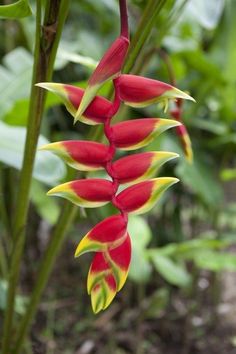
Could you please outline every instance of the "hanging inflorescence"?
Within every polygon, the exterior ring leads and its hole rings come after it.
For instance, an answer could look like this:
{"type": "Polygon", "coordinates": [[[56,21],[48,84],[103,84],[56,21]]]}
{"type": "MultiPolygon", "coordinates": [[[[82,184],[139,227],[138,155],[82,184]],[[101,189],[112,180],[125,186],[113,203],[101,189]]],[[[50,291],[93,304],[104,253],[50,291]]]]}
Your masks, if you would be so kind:
{"type": "Polygon", "coordinates": [[[108,145],[96,142],[76,140],[56,142],[45,146],[40,149],[52,151],[63,159],[68,165],[81,171],[95,171],[101,169],[105,169],[110,179],[91,178],[72,181],[58,186],[50,190],[48,194],[64,197],[79,206],[88,208],[99,207],[111,202],[117,209],[118,213],[105,219],[99,223],[82,238],[75,252],[76,257],[91,251],[95,252],[89,272],[87,284],[88,292],[91,296],[93,311],[97,313],[109,305],[118,291],[122,288],[126,280],[131,258],[131,241],[127,230],[129,214],[141,214],[151,209],[166,189],[179,180],[171,177],[152,178],[163,163],[178,156],[176,153],[160,151],[143,152],[131,155],[115,160],[117,150],[129,151],[138,149],[147,145],[160,134],[171,127],[181,126],[181,123],[175,120],[158,118],[147,118],[135,119],[111,125],[112,118],[118,111],[122,102],[133,107],[143,107],[158,102],[166,103],[171,99],[192,99],[189,95],[166,83],[139,76],[120,74],[129,45],[128,26],[125,0],[120,0],[121,26],[121,34],[106,52],[89,80],[87,89],[85,91],[78,87],[55,83],[40,83],[39,86],[55,93],[61,97],[67,109],[74,118],[75,122],[79,121],[91,125],[102,124],[108,145]],[[113,80],[114,90],[114,98],[112,102],[96,94],[100,87],[108,80],[113,80]],[[123,184],[129,186],[120,192],[118,187],[123,184]]]}

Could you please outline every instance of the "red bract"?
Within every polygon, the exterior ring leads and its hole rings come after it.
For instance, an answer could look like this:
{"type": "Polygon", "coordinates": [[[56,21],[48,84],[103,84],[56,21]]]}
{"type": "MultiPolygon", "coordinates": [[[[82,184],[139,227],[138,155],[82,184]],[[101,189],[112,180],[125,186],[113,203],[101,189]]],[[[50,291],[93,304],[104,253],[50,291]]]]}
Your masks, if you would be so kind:
{"type": "MultiPolygon", "coordinates": [[[[53,83],[46,82],[44,83],[38,83],[37,86],[41,87],[56,94],[61,98],[65,105],[69,113],[75,118],[77,110],[80,104],[85,91],[78,87],[70,85],[65,84],[53,83]]],[[[95,96],[92,101],[88,108],[84,111],[79,120],[82,122],[90,125],[101,124],[105,122],[105,118],[112,107],[112,103],[103,97],[101,96],[95,96]]]]}
{"type": "Polygon", "coordinates": [[[109,157],[109,147],[103,144],[95,142],[87,141],[83,141],[71,140],[69,141],[63,141],[55,143],[48,144],[40,148],[40,150],[47,150],[52,152],[63,159],[68,165],[76,169],[83,171],[89,171],[98,170],[104,167],[109,157]]]}
{"type": "Polygon", "coordinates": [[[91,296],[92,308],[95,313],[108,307],[116,294],[123,286],[127,278],[131,257],[131,244],[127,229],[129,214],[139,214],[149,211],[158,201],[166,189],[179,180],[172,177],[163,177],[150,179],[163,163],[178,156],[174,153],[162,151],[143,152],[114,160],[116,149],[127,150],[133,150],[146,146],[161,133],[172,127],[177,127],[179,134],[186,139],[186,132],[180,122],[176,120],[159,118],[144,118],[127,121],[111,125],[112,118],[118,111],[122,101],[132,106],[141,107],[158,102],[166,102],[170,99],[175,99],[179,98],[193,100],[190,96],[170,85],[162,82],[139,76],[120,74],[129,44],[128,24],[126,4],[126,0],[120,0],[121,26],[121,35],[111,46],[105,54],[89,80],[88,86],[85,92],[81,89],[68,85],[44,83],[38,85],[55,93],[61,97],[70,113],[77,119],[88,124],[104,124],[104,131],[109,145],[92,142],[82,141],[65,141],[44,146],[43,150],[49,150],[55,153],[71,166],[82,171],[90,171],[103,168],[109,176],[110,180],[98,179],[86,179],[69,182],[53,188],[48,194],[61,196],[82,207],[98,207],[110,202],[118,209],[119,214],[108,217],[92,228],[80,241],[75,252],[75,258],[90,251],[95,253],[89,272],[87,284],[88,292],[91,296]],[[100,86],[106,81],[112,79],[114,86],[114,100],[111,102],[99,96],[95,96],[100,86]],[[119,185],[128,183],[133,184],[119,193],[119,185]]]}
{"type": "Polygon", "coordinates": [[[160,177],[162,178],[157,178],[141,182],[130,187],[121,192],[116,198],[117,201],[123,211],[127,213],[137,214],[141,214],[146,212],[150,210],[159,199],[165,190],[174,184],[178,182],[178,179],[170,177],[160,177]]]}
{"type": "Polygon", "coordinates": [[[114,194],[114,188],[112,182],[107,180],[99,179],[88,179],[86,180],[78,180],[62,184],[52,189],[48,193],[48,195],[53,195],[62,197],[67,199],[79,206],[90,208],[91,207],[98,207],[104,205],[110,201],[111,201],[114,194]]]}
{"type": "Polygon", "coordinates": [[[126,235],[127,231],[127,222],[122,215],[116,215],[107,218],[101,222],[96,225],[90,232],[88,232],[80,242],[77,248],[75,254],[75,258],[82,254],[89,251],[103,251],[109,249],[115,248],[122,243],[126,235]]]}
{"type": "Polygon", "coordinates": [[[188,99],[194,101],[194,99],[190,96],[184,92],[166,83],[144,77],[137,76],[133,75],[121,75],[119,78],[119,91],[120,99],[130,106],[137,107],[144,107],[151,104],[156,103],[170,99],[174,99],[179,98],[188,99]]]}
{"type": "Polygon", "coordinates": [[[153,152],[147,152],[128,156],[122,158],[118,160],[113,163],[112,167],[114,174],[114,178],[116,178],[120,184],[137,182],[148,178],[154,175],[157,171],[160,166],[169,160],[178,157],[178,154],[163,151],[157,152],[151,151],[153,152]]]}
{"type": "Polygon", "coordinates": [[[132,150],[137,149],[143,147],[147,145],[155,138],[159,135],[166,130],[170,128],[182,124],[176,121],[168,119],[154,118],[144,118],[142,119],[132,120],[119,123],[112,126],[113,142],[117,148],[124,150],[132,150]]]}
{"type": "Polygon", "coordinates": [[[87,89],[86,89],[76,115],[76,120],[79,120],[81,116],[85,111],[94,98],[101,85],[108,80],[117,77],[123,65],[124,61],[129,45],[129,40],[121,35],[110,47],[104,55],[89,80],[87,89]]]}

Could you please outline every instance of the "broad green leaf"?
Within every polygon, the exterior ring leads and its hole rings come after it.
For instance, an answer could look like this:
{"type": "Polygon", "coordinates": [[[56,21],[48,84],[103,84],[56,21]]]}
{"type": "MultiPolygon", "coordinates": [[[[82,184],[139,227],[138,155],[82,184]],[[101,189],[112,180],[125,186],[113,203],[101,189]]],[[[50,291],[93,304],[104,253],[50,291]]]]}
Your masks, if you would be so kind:
{"type": "Polygon", "coordinates": [[[196,239],[190,240],[184,242],[178,243],[171,243],[165,246],[161,247],[157,249],[149,249],[148,252],[152,258],[153,253],[157,253],[163,256],[168,257],[174,257],[175,259],[188,260],[192,260],[195,255],[203,250],[221,249],[229,245],[230,243],[228,240],[222,239],[223,240],[204,238],[200,238],[196,239]]]}
{"type": "Polygon", "coordinates": [[[208,270],[217,272],[225,270],[232,271],[236,271],[236,254],[230,253],[225,253],[227,252],[222,253],[218,252],[210,251],[205,250],[204,252],[198,253],[194,259],[196,266],[203,269],[207,269],[208,270]]]}
{"type": "Polygon", "coordinates": [[[152,268],[150,263],[145,254],[145,250],[142,250],[135,247],[135,243],[132,243],[132,255],[130,269],[128,274],[129,278],[138,283],[143,283],[147,282],[150,278],[152,268]]]}
{"type": "Polygon", "coordinates": [[[195,21],[199,22],[200,25],[209,30],[213,30],[217,25],[219,21],[224,7],[225,1],[226,0],[216,0],[212,1],[200,0],[192,0],[190,1],[189,1],[185,9],[184,14],[189,22],[191,21],[195,21]]]}
{"type": "MultiPolygon", "coordinates": [[[[16,127],[10,126],[0,121],[0,161],[8,165],[17,169],[21,169],[23,158],[24,146],[26,134],[26,129],[22,127],[16,127]]],[[[36,160],[34,169],[33,173],[33,177],[44,183],[50,185],[54,185],[58,183],[65,175],[66,170],[63,162],[58,158],[51,153],[47,152],[38,151],[36,155],[36,160]]],[[[38,147],[49,143],[45,137],[41,136],[39,138],[38,147]]]]}
{"type": "Polygon", "coordinates": [[[171,284],[181,287],[186,287],[190,285],[191,283],[191,277],[182,263],[180,263],[174,262],[171,258],[161,255],[158,251],[156,252],[152,252],[151,255],[151,259],[153,263],[155,268],[165,280],[171,284]]]}
{"type": "Polygon", "coordinates": [[[58,219],[60,211],[60,209],[58,203],[57,203],[55,198],[49,198],[46,194],[48,189],[46,188],[40,183],[35,180],[34,180],[31,187],[31,198],[36,207],[37,210],[42,219],[46,220],[49,224],[54,225],[58,219]]]}
{"type": "Polygon", "coordinates": [[[0,18],[16,19],[21,18],[23,18],[32,15],[32,11],[29,4],[28,0],[18,0],[18,1],[8,5],[1,5],[0,8],[0,18]]]}
{"type": "Polygon", "coordinates": [[[236,180],[236,168],[231,168],[233,169],[225,169],[221,171],[221,179],[224,181],[236,180]]]}
{"type": "Polygon", "coordinates": [[[24,99],[29,97],[30,91],[31,80],[32,72],[33,58],[31,54],[24,49],[19,47],[15,49],[6,55],[3,59],[3,64],[0,68],[0,89],[1,93],[0,106],[0,118],[3,118],[6,113],[11,110],[16,101],[20,99],[24,99]]]}
{"type": "Polygon", "coordinates": [[[96,61],[90,57],[81,55],[76,53],[77,52],[72,52],[62,48],[59,48],[56,59],[56,64],[55,64],[57,69],[61,68],[67,64],[69,62],[75,63],[76,64],[80,64],[90,69],[95,69],[95,68],[97,65],[97,61],[96,61]]]}
{"type": "Polygon", "coordinates": [[[217,181],[217,179],[208,162],[201,161],[198,154],[194,160],[194,164],[189,164],[184,161],[177,167],[176,172],[181,181],[193,190],[208,206],[215,207],[219,206],[223,198],[223,192],[221,186],[217,181]]]}
{"type": "Polygon", "coordinates": [[[149,279],[151,272],[151,266],[146,256],[146,248],[151,238],[151,231],[145,219],[139,216],[130,216],[129,218],[128,231],[130,235],[132,242],[132,253],[131,264],[129,273],[129,277],[133,280],[140,283],[147,281],[149,279]]]}
{"type": "Polygon", "coordinates": [[[147,246],[151,239],[151,230],[148,224],[145,219],[140,216],[131,216],[133,215],[129,216],[128,231],[134,244],[136,244],[133,246],[140,249],[144,249],[147,246]]]}

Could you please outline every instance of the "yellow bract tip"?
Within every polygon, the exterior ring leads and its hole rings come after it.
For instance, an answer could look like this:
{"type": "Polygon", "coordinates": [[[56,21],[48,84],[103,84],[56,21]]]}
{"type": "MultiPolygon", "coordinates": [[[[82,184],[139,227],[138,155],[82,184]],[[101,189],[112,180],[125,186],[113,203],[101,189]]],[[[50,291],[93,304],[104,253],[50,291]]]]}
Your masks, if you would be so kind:
{"type": "Polygon", "coordinates": [[[65,183],[57,186],[53,188],[47,192],[47,195],[59,195],[59,196],[63,193],[70,192],[71,190],[70,185],[70,181],[69,183],[65,183]]]}

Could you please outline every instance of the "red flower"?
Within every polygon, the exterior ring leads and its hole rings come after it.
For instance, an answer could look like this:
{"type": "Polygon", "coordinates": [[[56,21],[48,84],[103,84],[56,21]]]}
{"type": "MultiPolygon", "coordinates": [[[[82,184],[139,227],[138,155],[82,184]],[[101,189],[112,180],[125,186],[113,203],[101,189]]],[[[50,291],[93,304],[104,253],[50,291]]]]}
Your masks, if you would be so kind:
{"type": "Polygon", "coordinates": [[[72,181],[58,186],[49,191],[48,195],[59,195],[82,207],[98,207],[110,202],[118,209],[119,214],[108,217],[92,228],[80,241],[75,252],[75,257],[91,251],[95,253],[89,272],[87,285],[89,294],[91,295],[92,307],[95,313],[105,309],[111,302],[116,294],[123,286],[127,277],[131,256],[131,244],[127,229],[129,214],[139,214],[149,211],[158,201],[167,188],[179,181],[172,177],[163,177],[150,179],[163,163],[178,156],[174,153],[161,151],[144,152],[114,160],[116,149],[127,150],[134,150],[147,145],[160,134],[171,127],[176,127],[183,138],[187,136],[185,129],[178,120],[155,118],[145,118],[132,120],[111,125],[111,119],[117,112],[122,101],[129,105],[136,107],[141,107],[158,102],[166,102],[170,99],[186,99],[193,100],[190,96],[170,85],[159,81],[133,75],[120,74],[129,45],[126,4],[125,0],[120,0],[121,24],[121,35],[111,46],[103,57],[89,80],[88,86],[85,91],[79,88],[67,85],[48,83],[42,83],[38,85],[59,95],[74,118],[88,124],[104,124],[104,131],[109,145],[86,141],[64,141],[46,145],[42,149],[52,151],[62,158],[66,163],[75,168],[84,171],[91,171],[104,168],[111,179],[87,179],[72,181]],[[115,94],[113,103],[100,96],[95,96],[99,88],[105,81],[113,79],[115,94]],[[118,192],[119,184],[133,184],[120,192],[118,192]]]}

